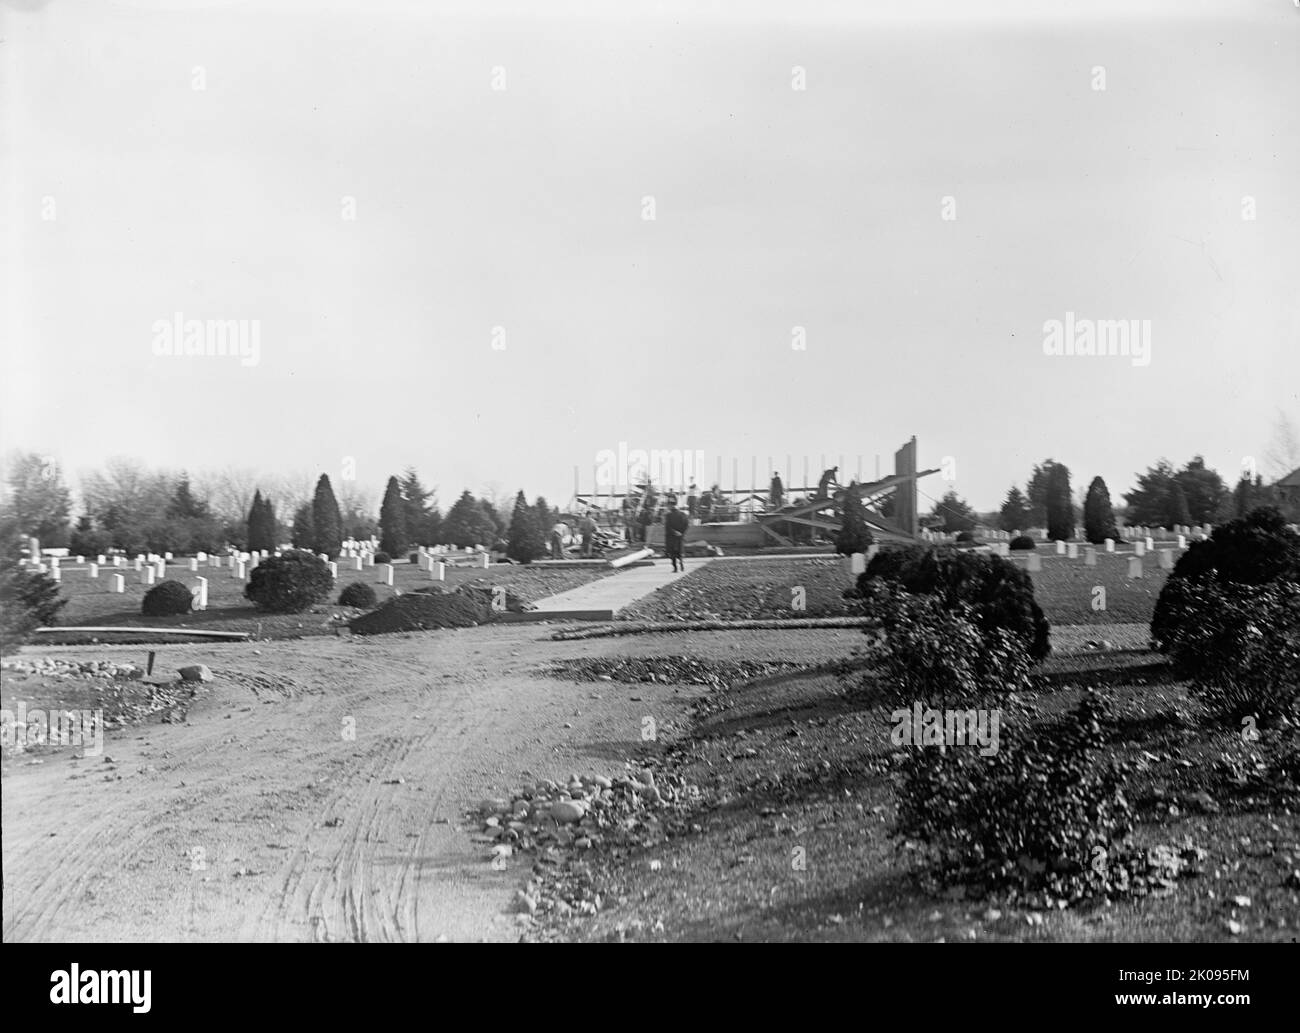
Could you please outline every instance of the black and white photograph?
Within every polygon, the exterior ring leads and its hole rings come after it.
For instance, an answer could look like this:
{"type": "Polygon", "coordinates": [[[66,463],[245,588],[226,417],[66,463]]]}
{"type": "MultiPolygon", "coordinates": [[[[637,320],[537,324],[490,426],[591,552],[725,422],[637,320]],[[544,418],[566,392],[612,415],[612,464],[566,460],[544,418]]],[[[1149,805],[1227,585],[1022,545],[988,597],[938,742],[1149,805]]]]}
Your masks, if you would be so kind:
{"type": "MultiPolygon", "coordinates": [[[[1279,0],[0,0],[0,647],[3,939],[12,944],[639,943],[1053,944],[1141,946],[1086,989],[1108,1015],[1167,1007],[1251,1016],[1268,988],[1248,979],[1247,949],[1297,943],[1300,915],[1300,1],[1279,0]],[[1180,967],[1162,949],[1191,943],[1207,964],[1180,967]]],[[[34,994],[50,1006],[147,1005],[148,985],[72,955],[34,994]]]]}

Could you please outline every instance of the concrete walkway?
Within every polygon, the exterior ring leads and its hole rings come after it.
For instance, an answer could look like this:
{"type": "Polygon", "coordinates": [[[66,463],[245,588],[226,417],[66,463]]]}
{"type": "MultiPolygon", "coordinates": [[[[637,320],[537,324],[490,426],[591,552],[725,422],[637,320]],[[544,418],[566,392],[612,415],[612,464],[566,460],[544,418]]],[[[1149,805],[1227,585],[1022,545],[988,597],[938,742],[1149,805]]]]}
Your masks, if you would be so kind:
{"type": "Polygon", "coordinates": [[[656,560],[653,566],[633,567],[537,602],[535,611],[528,611],[538,619],[556,619],[562,615],[586,619],[610,619],[621,610],[646,595],[712,562],[710,558],[687,558],[685,572],[673,572],[667,559],[656,560]]]}

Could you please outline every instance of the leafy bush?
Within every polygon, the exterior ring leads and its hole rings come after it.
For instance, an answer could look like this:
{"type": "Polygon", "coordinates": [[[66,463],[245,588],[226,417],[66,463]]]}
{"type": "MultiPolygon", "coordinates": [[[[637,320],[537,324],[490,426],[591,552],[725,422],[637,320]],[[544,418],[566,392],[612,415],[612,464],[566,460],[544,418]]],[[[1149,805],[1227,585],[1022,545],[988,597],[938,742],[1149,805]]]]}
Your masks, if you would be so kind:
{"type": "Polygon", "coordinates": [[[1180,629],[1213,616],[1200,608],[1206,597],[1188,590],[1189,583],[1209,581],[1247,585],[1263,585],[1280,579],[1300,583],[1300,536],[1288,528],[1284,517],[1275,508],[1265,507],[1216,528],[1208,539],[1194,543],[1179,559],[1161,591],[1152,618],[1151,635],[1158,648],[1166,652],[1180,629]]]}
{"type": "Polygon", "coordinates": [[[6,655],[17,651],[36,628],[55,624],[62,609],[69,601],[60,595],[60,585],[45,573],[23,569],[17,559],[16,541],[0,558],[0,654],[6,655]]]}
{"type": "Polygon", "coordinates": [[[977,883],[988,889],[1012,887],[1045,892],[1067,901],[1127,890],[1131,870],[1125,865],[1123,843],[1133,824],[1119,769],[1103,756],[1105,711],[1090,694],[1065,718],[1026,732],[1018,721],[999,731],[998,750],[990,755],[966,746],[912,749],[902,762],[896,835],[924,843],[933,873],[941,884],[977,883]]]}
{"type": "Polygon", "coordinates": [[[960,544],[971,543],[975,543],[976,541],[975,535],[970,531],[962,531],[956,535],[956,542],[960,544]]]}
{"type": "Polygon", "coordinates": [[[845,492],[842,509],[841,524],[834,534],[834,545],[837,553],[845,556],[857,553],[865,553],[875,540],[867,523],[865,507],[858,491],[851,489],[845,492]]]}
{"type": "Polygon", "coordinates": [[[374,561],[376,565],[392,563],[392,559],[389,553],[383,551],[375,552],[374,561]]]}
{"type": "Polygon", "coordinates": [[[1031,537],[1022,535],[1016,537],[1011,540],[1008,547],[1013,551],[1031,551],[1036,549],[1036,543],[1031,537]]]}
{"type": "Polygon", "coordinates": [[[301,612],[326,599],[333,590],[334,580],[326,563],[313,553],[302,550],[292,550],[263,560],[252,572],[244,594],[260,611],[276,613],[292,613],[301,612]]]}
{"type": "Polygon", "coordinates": [[[152,617],[174,616],[191,613],[193,604],[193,593],[187,585],[175,580],[164,580],[147,591],[142,602],[142,615],[152,617]]]}
{"type": "Polygon", "coordinates": [[[339,605],[353,607],[361,609],[369,609],[375,606],[377,599],[376,592],[372,586],[364,582],[352,582],[343,589],[338,598],[339,605]]]}
{"type": "Polygon", "coordinates": [[[988,639],[999,629],[1010,632],[1034,662],[1043,660],[1050,652],[1050,626],[1034,597],[1033,583],[1028,574],[1013,563],[998,556],[953,549],[910,546],[878,552],[857,581],[856,596],[864,601],[864,612],[870,615],[870,583],[874,578],[893,583],[908,593],[937,596],[943,605],[951,609],[963,604],[971,608],[970,618],[988,639]]]}
{"type": "Polygon", "coordinates": [[[1212,714],[1237,728],[1250,717],[1265,725],[1294,712],[1300,697],[1300,585],[1290,581],[1275,581],[1261,585],[1222,583],[1209,578],[1180,582],[1171,592],[1171,606],[1179,612],[1193,614],[1170,632],[1165,644],[1179,674],[1192,680],[1191,693],[1202,698],[1212,714]]]}
{"type": "Polygon", "coordinates": [[[416,551],[408,553],[408,561],[410,564],[417,565],[420,563],[421,557],[420,552],[416,551]]]}
{"type": "Polygon", "coordinates": [[[1029,657],[1015,636],[1002,628],[980,629],[973,608],[963,603],[952,604],[936,595],[911,595],[888,582],[878,580],[866,586],[866,611],[873,617],[866,634],[879,637],[882,648],[874,657],[887,702],[924,702],[941,707],[973,705],[986,696],[1002,696],[1028,687],[1029,657]]]}

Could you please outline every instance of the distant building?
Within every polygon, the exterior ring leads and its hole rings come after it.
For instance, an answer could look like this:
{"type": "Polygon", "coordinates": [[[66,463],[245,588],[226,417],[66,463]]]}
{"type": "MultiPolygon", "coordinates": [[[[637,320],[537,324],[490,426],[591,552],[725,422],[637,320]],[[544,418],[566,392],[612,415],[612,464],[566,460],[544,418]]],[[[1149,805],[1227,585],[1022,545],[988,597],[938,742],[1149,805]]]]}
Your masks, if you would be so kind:
{"type": "Polygon", "coordinates": [[[1277,482],[1273,487],[1277,500],[1279,508],[1291,520],[1300,522],[1300,467],[1277,482]]]}

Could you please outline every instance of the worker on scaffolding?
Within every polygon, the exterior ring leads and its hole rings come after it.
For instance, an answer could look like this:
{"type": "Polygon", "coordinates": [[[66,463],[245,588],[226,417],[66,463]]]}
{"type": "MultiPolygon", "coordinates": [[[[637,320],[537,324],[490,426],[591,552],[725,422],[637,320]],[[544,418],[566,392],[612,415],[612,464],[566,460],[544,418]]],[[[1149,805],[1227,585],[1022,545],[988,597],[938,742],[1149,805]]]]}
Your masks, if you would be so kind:
{"type": "Polygon", "coordinates": [[[773,511],[780,510],[784,504],[784,486],[778,471],[774,471],[772,476],[769,493],[769,509],[773,511]]]}
{"type": "Polygon", "coordinates": [[[818,500],[831,498],[830,490],[832,485],[838,486],[837,476],[838,472],[838,465],[824,471],[820,479],[815,498],[818,500]]]}

